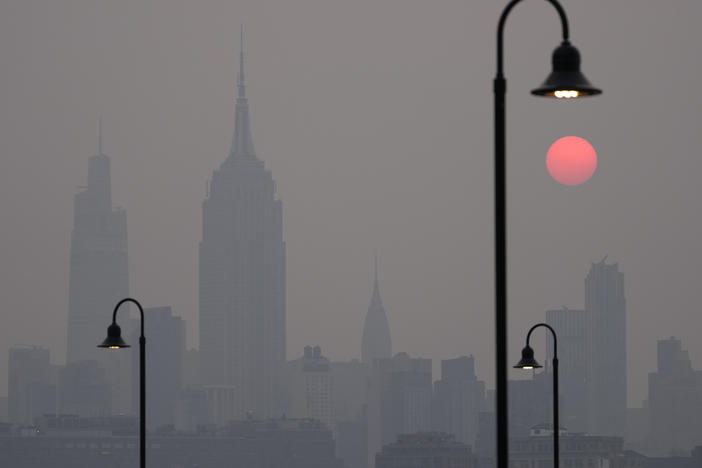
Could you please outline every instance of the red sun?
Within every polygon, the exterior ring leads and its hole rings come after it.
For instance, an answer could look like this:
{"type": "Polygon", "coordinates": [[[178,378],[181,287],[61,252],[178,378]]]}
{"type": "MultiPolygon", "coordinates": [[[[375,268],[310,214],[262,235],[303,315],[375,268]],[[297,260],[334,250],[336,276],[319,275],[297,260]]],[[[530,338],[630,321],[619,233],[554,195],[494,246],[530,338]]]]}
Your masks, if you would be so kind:
{"type": "Polygon", "coordinates": [[[559,139],[554,142],[549,149],[546,156],[546,163],[547,169],[553,179],[562,184],[572,186],[581,184],[589,180],[594,173],[597,166],[597,155],[592,145],[585,139],[575,136],[567,136],[559,139]]]}

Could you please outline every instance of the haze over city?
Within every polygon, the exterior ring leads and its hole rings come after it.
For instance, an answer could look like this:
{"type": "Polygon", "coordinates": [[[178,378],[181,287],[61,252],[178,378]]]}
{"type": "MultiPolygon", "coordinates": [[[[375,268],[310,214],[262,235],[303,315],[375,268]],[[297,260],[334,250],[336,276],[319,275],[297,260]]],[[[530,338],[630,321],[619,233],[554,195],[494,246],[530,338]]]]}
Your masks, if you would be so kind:
{"type": "MultiPolygon", "coordinates": [[[[390,325],[393,350],[432,360],[436,378],[441,360],[473,354],[477,376],[494,389],[492,85],[495,23],[504,2],[391,0],[342,2],[320,0],[182,1],[8,1],[0,5],[0,212],[4,220],[0,242],[1,352],[20,344],[48,346],[53,364],[63,364],[66,356],[70,241],[73,224],[73,197],[86,182],[89,157],[98,153],[98,119],[102,117],[102,150],[111,160],[112,204],[127,210],[129,293],[147,307],[169,305],[185,322],[188,348],[198,348],[198,246],[202,239],[202,207],[213,172],[228,156],[232,142],[241,28],[245,30],[246,86],[256,155],[271,172],[282,209],[287,275],[287,359],[298,359],[306,345],[319,345],[330,360],[360,359],[363,321],[371,299],[376,252],[383,302],[390,325]]],[[[587,75],[605,90],[602,97],[575,103],[536,99],[528,91],[544,80],[559,31],[551,6],[541,1],[516,9],[507,28],[509,358],[517,361],[527,329],[553,308],[584,309],[584,279],[591,266],[605,257],[625,274],[629,407],[639,407],[648,394],[648,373],[656,371],[656,340],[677,336],[696,367],[702,367],[702,316],[699,302],[702,225],[698,204],[702,196],[699,121],[702,96],[694,91],[702,76],[698,50],[702,4],[693,0],[620,2],[563,0],[587,75]],[[591,180],[573,188],[560,185],[549,177],[544,161],[549,145],[567,134],[586,138],[598,153],[598,166],[591,180]]],[[[0,396],[6,396],[8,361],[0,358],[0,396]]],[[[533,340],[537,354],[544,357],[546,339],[540,334],[533,340]]],[[[107,327],[114,303],[101,310],[107,327]]],[[[510,370],[510,379],[530,377],[510,370]]],[[[84,337],[96,345],[104,336],[84,337]]]]}

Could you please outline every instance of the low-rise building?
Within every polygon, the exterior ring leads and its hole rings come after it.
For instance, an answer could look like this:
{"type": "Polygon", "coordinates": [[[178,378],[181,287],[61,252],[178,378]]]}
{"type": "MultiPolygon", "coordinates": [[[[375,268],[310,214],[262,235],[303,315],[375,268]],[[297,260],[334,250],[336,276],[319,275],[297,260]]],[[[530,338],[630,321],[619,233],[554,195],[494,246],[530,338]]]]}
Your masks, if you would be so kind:
{"type": "Polygon", "coordinates": [[[420,432],[411,434],[403,434],[399,436],[396,442],[383,446],[382,451],[375,456],[375,468],[473,468],[473,457],[470,446],[455,440],[454,436],[443,432],[420,432]]]}

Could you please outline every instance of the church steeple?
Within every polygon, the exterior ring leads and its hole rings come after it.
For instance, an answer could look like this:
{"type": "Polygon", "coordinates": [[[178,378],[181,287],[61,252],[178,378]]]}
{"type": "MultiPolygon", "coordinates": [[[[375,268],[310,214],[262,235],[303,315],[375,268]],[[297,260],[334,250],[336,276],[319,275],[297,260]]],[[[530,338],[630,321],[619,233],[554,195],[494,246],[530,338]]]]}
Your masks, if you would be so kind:
{"type": "Polygon", "coordinates": [[[390,333],[388,321],[379,291],[378,267],[377,254],[375,258],[374,282],[371,300],[365,319],[362,341],[362,362],[367,365],[372,366],[374,360],[381,358],[390,358],[392,355],[392,350],[390,333]]]}
{"type": "Polygon", "coordinates": [[[235,126],[230,153],[230,157],[238,158],[245,157],[255,157],[255,152],[250,127],[250,122],[248,102],[246,95],[244,67],[244,38],[242,25],[240,36],[239,71],[237,75],[237,97],[235,107],[235,126]]]}

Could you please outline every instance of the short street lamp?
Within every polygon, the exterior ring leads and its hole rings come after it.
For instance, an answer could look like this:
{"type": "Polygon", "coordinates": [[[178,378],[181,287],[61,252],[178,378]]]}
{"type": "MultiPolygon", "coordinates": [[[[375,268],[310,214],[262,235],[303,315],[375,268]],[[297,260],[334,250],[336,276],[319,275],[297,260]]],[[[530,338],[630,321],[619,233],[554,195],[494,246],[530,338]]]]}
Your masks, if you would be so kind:
{"type": "Polygon", "coordinates": [[[539,327],[544,327],[549,329],[553,337],[554,345],[554,353],[552,362],[553,370],[553,439],[554,461],[554,468],[559,468],[559,427],[558,394],[558,369],[557,346],[557,337],[555,332],[552,327],[544,323],[535,324],[529,331],[526,340],[526,345],[522,351],[522,358],[513,368],[534,369],[543,367],[534,359],[534,352],[529,343],[531,334],[533,330],[539,327]]]}
{"type": "Polygon", "coordinates": [[[129,348],[130,346],[121,338],[121,329],[116,322],[116,317],[117,311],[122,304],[126,302],[134,303],[140,311],[141,323],[141,331],[139,340],[140,352],[140,442],[139,446],[140,450],[140,468],[145,468],[145,347],[144,324],[144,312],[140,303],[134,299],[130,298],[125,298],[118,302],[113,311],[113,320],[107,331],[107,338],[97,347],[112,349],[129,348]]]}
{"type": "MultiPolygon", "coordinates": [[[[520,0],[511,0],[504,9],[499,19],[497,31],[497,72],[494,80],[495,194],[495,284],[496,384],[497,468],[508,468],[508,409],[507,386],[507,329],[506,214],[505,135],[505,105],[506,81],[503,72],[503,31],[508,14],[520,0]]],[[[602,91],[592,86],[580,70],[580,53],[569,41],[569,31],[567,18],[564,10],[557,0],[547,0],[557,10],[562,26],[562,42],[554,51],[552,57],[552,71],[541,86],[531,92],[535,95],[563,99],[569,99],[600,94],[602,91]]]]}

